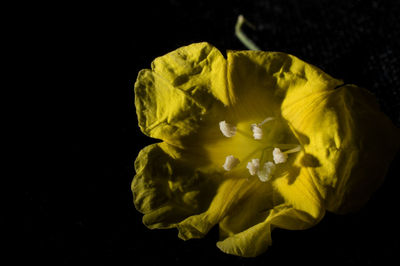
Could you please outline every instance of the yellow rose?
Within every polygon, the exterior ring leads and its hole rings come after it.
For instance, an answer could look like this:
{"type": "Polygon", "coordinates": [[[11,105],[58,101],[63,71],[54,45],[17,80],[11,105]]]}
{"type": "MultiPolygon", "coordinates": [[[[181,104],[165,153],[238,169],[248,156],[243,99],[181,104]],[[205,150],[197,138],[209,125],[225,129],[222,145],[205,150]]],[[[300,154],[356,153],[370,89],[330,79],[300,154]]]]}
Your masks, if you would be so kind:
{"type": "Polygon", "coordinates": [[[292,230],[306,229],[318,223],[327,211],[338,213],[346,213],[362,206],[382,182],[388,167],[400,144],[399,131],[379,109],[373,97],[365,90],[354,85],[348,85],[326,74],[319,69],[291,55],[277,52],[245,51],[227,51],[227,59],[215,48],[207,43],[197,43],[178,49],[154,60],[151,68],[140,71],[135,86],[135,102],[140,129],[144,134],[163,141],[144,148],[139,154],[135,162],[136,175],[131,183],[136,208],[144,214],[143,223],[150,228],[177,228],[181,239],[201,238],[214,226],[219,224],[220,240],[217,245],[223,252],[246,257],[256,256],[265,251],[271,243],[271,230],[276,227],[292,230]]]}

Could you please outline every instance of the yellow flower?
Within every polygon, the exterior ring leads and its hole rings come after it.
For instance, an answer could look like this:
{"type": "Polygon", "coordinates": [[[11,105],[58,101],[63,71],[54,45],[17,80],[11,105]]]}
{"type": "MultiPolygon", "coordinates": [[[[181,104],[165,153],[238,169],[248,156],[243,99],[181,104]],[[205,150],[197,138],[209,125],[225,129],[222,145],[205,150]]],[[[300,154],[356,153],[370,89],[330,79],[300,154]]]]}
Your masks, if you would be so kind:
{"type": "Polygon", "coordinates": [[[144,148],[139,154],[135,162],[136,175],[131,183],[136,208],[144,214],[143,223],[150,228],[177,228],[181,239],[201,238],[214,226],[219,224],[220,240],[217,245],[223,252],[246,257],[256,256],[265,251],[271,243],[271,230],[276,227],[292,230],[306,229],[318,223],[323,217],[326,210],[336,213],[344,213],[355,210],[364,204],[380,184],[391,161],[399,146],[399,132],[378,108],[373,97],[365,90],[333,78],[315,67],[285,53],[252,51],[227,51],[227,60],[216,48],[206,43],[196,43],[179,49],[154,60],[151,68],[140,71],[135,86],[135,101],[139,125],[144,134],[163,141],[144,148]]]}

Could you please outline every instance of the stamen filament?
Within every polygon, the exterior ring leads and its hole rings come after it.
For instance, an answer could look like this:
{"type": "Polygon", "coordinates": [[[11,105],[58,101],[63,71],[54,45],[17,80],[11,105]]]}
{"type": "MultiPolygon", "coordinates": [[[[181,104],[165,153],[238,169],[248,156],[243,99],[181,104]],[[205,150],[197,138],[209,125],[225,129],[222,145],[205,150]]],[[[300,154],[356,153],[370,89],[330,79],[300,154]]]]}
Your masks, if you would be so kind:
{"type": "MultiPolygon", "coordinates": [[[[300,145],[298,144],[288,144],[276,143],[278,144],[273,144],[273,147],[278,148],[282,150],[289,149],[297,148],[300,145]]],[[[269,147],[271,147],[270,145],[269,147]]]]}
{"type": "Polygon", "coordinates": [[[246,131],[239,129],[236,130],[237,133],[242,135],[246,137],[247,138],[251,139],[252,141],[252,138],[253,140],[252,135],[248,134],[246,131]]]}
{"type": "Polygon", "coordinates": [[[262,122],[258,124],[258,126],[262,126],[264,124],[268,122],[277,119],[274,117],[267,117],[267,118],[262,121],[262,122]]]}
{"type": "Polygon", "coordinates": [[[297,152],[301,151],[301,147],[299,144],[298,146],[294,148],[283,152],[283,153],[288,154],[297,152]]]}

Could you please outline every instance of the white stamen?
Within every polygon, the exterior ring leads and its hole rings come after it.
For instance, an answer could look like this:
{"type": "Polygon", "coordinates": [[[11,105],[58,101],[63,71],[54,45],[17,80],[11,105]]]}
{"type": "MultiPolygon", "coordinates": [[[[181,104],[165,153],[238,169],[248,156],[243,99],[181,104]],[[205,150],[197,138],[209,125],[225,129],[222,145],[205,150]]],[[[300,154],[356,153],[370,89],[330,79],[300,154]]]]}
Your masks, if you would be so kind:
{"type": "Polygon", "coordinates": [[[236,127],[230,124],[225,121],[221,121],[220,123],[219,121],[219,126],[222,133],[225,137],[233,137],[236,133],[236,127]]]}
{"type": "Polygon", "coordinates": [[[258,140],[262,139],[263,133],[261,126],[266,123],[275,119],[274,117],[268,117],[265,119],[260,123],[256,124],[252,124],[251,126],[252,132],[253,130],[253,135],[254,139],[258,140]]]}
{"type": "Polygon", "coordinates": [[[268,117],[265,119],[260,123],[257,125],[261,126],[266,123],[275,119],[275,117],[268,117]]]}
{"type": "Polygon", "coordinates": [[[270,161],[265,163],[263,169],[259,171],[258,172],[257,174],[260,180],[260,181],[264,182],[269,181],[276,168],[276,165],[272,162],[270,162],[270,161]]]}
{"type": "Polygon", "coordinates": [[[240,160],[236,158],[232,155],[228,155],[230,156],[227,156],[224,164],[222,167],[227,171],[229,171],[240,163],[240,160]]]}
{"type": "Polygon", "coordinates": [[[257,140],[262,139],[263,133],[262,129],[257,124],[253,124],[252,123],[251,128],[253,132],[253,138],[257,140]]]}
{"type": "Polygon", "coordinates": [[[273,153],[273,159],[276,165],[277,164],[278,164],[286,162],[288,156],[287,154],[282,152],[279,148],[274,148],[273,153]]]}
{"type": "Polygon", "coordinates": [[[259,164],[260,160],[258,159],[253,159],[249,162],[248,163],[246,168],[249,169],[250,176],[251,174],[252,176],[256,174],[259,169],[259,164]]]}

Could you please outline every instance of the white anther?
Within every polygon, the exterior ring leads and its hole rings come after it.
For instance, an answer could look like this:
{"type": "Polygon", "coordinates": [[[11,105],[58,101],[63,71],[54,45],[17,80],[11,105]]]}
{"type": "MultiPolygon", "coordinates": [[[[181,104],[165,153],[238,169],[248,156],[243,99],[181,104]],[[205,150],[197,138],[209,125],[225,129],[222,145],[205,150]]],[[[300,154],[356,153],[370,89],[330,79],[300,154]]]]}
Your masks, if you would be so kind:
{"type": "Polygon", "coordinates": [[[274,148],[273,153],[273,159],[276,164],[278,164],[286,162],[288,156],[287,154],[282,152],[279,148],[274,148]]]}
{"type": "Polygon", "coordinates": [[[221,121],[220,123],[219,121],[219,126],[222,133],[225,137],[233,137],[236,133],[236,127],[230,124],[225,121],[221,121]]]}
{"type": "Polygon", "coordinates": [[[257,174],[260,180],[260,181],[264,182],[269,181],[276,168],[276,165],[272,162],[270,162],[270,161],[265,163],[262,170],[258,171],[258,173],[257,174]]]}
{"type": "Polygon", "coordinates": [[[230,156],[227,156],[224,164],[222,167],[227,171],[229,171],[240,163],[240,160],[236,158],[232,155],[228,155],[230,156]]]}
{"type": "Polygon", "coordinates": [[[253,159],[249,162],[248,163],[246,168],[249,170],[250,175],[252,175],[252,176],[256,174],[259,169],[260,160],[258,159],[253,159]]]}
{"type": "Polygon", "coordinates": [[[262,139],[263,133],[262,129],[257,124],[253,124],[252,123],[251,128],[253,132],[253,135],[254,139],[258,140],[262,139]]]}
{"type": "Polygon", "coordinates": [[[252,132],[253,130],[253,135],[254,139],[258,140],[262,139],[263,133],[261,126],[266,123],[275,119],[274,117],[269,117],[265,119],[260,123],[256,124],[252,124],[251,126],[252,132]]]}

